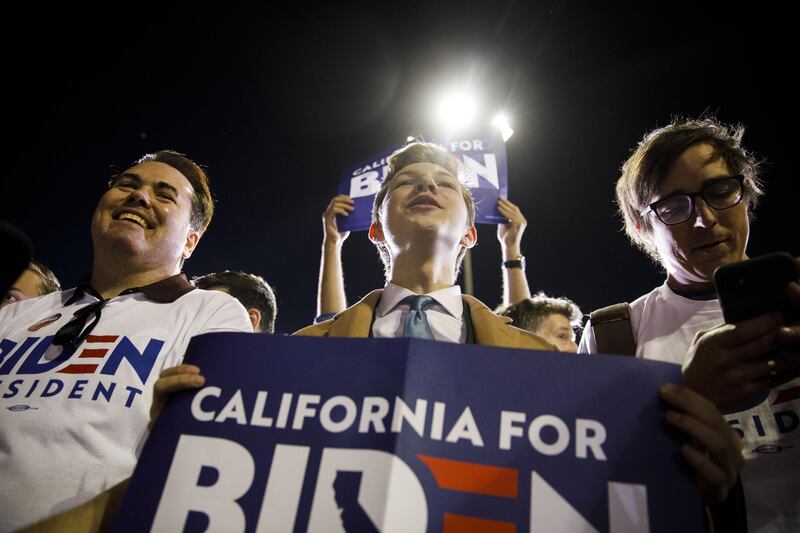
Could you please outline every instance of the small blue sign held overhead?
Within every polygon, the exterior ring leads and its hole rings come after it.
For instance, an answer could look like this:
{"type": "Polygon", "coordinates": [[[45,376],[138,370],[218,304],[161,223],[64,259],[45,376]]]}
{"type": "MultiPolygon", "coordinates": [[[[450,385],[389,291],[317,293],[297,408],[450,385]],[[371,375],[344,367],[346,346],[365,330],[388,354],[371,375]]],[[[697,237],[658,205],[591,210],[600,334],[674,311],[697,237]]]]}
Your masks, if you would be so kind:
{"type": "MultiPolygon", "coordinates": [[[[461,174],[459,178],[471,190],[476,206],[476,223],[495,224],[507,222],[497,209],[497,200],[508,196],[508,169],[505,144],[499,131],[493,129],[472,135],[467,135],[442,142],[431,141],[454,155],[461,163],[461,174]]],[[[354,210],[347,216],[337,216],[337,226],[342,231],[360,231],[367,230],[371,223],[371,212],[374,198],[388,172],[390,156],[405,145],[396,145],[368,160],[363,161],[344,170],[337,193],[349,195],[354,201],[354,210]]]]}

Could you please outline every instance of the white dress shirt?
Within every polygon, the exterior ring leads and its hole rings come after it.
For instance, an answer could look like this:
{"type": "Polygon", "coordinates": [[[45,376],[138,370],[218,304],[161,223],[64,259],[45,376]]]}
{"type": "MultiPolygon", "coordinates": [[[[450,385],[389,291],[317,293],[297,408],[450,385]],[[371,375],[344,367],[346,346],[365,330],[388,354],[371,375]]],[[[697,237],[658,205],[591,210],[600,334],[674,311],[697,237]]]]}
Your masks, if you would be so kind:
{"type": "MultiPolygon", "coordinates": [[[[433,298],[436,302],[425,311],[427,319],[435,340],[448,342],[465,343],[467,331],[463,318],[463,307],[460,286],[453,286],[426,294],[433,298]]],[[[410,307],[408,304],[399,304],[406,297],[416,295],[412,291],[389,282],[385,287],[378,305],[375,311],[375,318],[372,330],[374,338],[395,338],[402,337],[405,319],[410,307]]]]}

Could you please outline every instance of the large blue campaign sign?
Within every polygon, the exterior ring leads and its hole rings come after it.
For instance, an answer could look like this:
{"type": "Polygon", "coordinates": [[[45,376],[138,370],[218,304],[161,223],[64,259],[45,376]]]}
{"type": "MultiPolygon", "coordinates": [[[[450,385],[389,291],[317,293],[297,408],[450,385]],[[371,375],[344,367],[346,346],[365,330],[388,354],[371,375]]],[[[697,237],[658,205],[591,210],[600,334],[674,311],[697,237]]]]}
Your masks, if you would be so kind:
{"type": "Polygon", "coordinates": [[[678,366],[613,356],[583,356],[406,339],[338,339],[280,337],[219,332],[194,338],[186,360],[200,366],[207,380],[201,390],[177,393],[166,406],[145,446],[115,527],[117,531],[395,532],[458,531],[541,532],[689,532],[702,530],[702,511],[697,491],[678,451],[679,438],[666,426],[656,392],[660,384],[681,379],[678,366]]]}
{"type": "MultiPolygon", "coordinates": [[[[439,146],[454,154],[463,164],[463,175],[459,177],[472,193],[476,206],[476,223],[497,224],[507,220],[499,214],[496,206],[498,198],[508,198],[508,171],[505,144],[499,132],[494,129],[480,133],[442,142],[439,146]]],[[[371,222],[371,213],[373,201],[381,183],[388,173],[388,162],[390,155],[404,145],[396,145],[372,158],[352,166],[344,171],[339,186],[338,193],[350,196],[354,202],[354,210],[347,217],[337,216],[337,227],[343,231],[359,231],[368,229],[371,222]]]]}

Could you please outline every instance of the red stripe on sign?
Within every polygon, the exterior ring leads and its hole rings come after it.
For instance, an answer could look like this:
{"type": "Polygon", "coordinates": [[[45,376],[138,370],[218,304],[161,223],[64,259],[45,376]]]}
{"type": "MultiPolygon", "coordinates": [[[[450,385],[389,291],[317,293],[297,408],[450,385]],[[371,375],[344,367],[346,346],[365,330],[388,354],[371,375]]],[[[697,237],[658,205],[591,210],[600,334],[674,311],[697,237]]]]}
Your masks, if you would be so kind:
{"type": "Polygon", "coordinates": [[[772,405],[776,405],[794,400],[800,397],[800,386],[796,386],[785,390],[780,391],[776,397],[772,405]]]}
{"type": "Polygon", "coordinates": [[[72,364],[58,371],[60,373],[72,374],[76,374],[93,373],[98,365],[96,364],[72,364]]]}
{"type": "Polygon", "coordinates": [[[117,335],[88,335],[86,341],[90,343],[112,343],[116,341],[118,337],[117,335]]]}
{"type": "Polygon", "coordinates": [[[105,349],[84,349],[79,356],[79,358],[103,358],[109,350],[105,349]]]}
{"type": "Polygon", "coordinates": [[[518,473],[516,469],[457,461],[419,454],[416,456],[428,466],[440,488],[472,493],[510,498],[518,498],[518,473]]]}
{"type": "Polygon", "coordinates": [[[516,533],[516,524],[510,522],[478,518],[448,513],[444,514],[444,525],[443,529],[444,533],[516,533]]]}

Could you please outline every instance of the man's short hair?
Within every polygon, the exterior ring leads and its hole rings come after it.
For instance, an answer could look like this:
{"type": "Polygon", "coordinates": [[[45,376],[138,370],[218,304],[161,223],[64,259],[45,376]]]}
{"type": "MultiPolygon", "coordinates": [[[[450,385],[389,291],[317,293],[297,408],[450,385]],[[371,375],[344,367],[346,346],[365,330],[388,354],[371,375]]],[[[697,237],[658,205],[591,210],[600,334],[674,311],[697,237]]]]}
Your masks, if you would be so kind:
{"type": "Polygon", "coordinates": [[[147,162],[159,162],[170,166],[182,174],[191,183],[194,193],[192,200],[191,227],[202,234],[207,228],[210,223],[214,213],[214,201],[210,185],[209,177],[204,169],[183,154],[172,150],[161,150],[156,152],[147,154],[140,158],[135,164],[139,164],[147,162]]]}
{"type": "Polygon", "coordinates": [[[277,310],[276,298],[273,289],[261,276],[243,272],[227,271],[209,274],[192,279],[194,283],[198,288],[206,290],[217,287],[225,288],[230,295],[234,297],[247,309],[255,308],[259,310],[261,314],[260,327],[263,332],[274,333],[277,310]]]}
{"type": "Polygon", "coordinates": [[[32,258],[27,268],[36,274],[40,281],[39,288],[39,296],[40,296],[61,290],[61,286],[59,281],[51,269],[39,261],[32,258]]]}
{"type": "Polygon", "coordinates": [[[514,319],[512,325],[534,333],[550,315],[557,314],[565,316],[573,327],[580,327],[583,314],[579,307],[572,301],[565,297],[551,297],[540,291],[531,298],[523,300],[515,304],[499,307],[495,310],[496,314],[514,319]]]}
{"type": "Polygon", "coordinates": [[[616,184],[616,195],[619,213],[623,219],[626,233],[632,242],[660,264],[656,248],[651,238],[652,232],[651,217],[643,216],[669,169],[685,150],[697,144],[708,144],[713,148],[713,158],[722,158],[733,175],[744,175],[743,194],[751,220],[754,210],[763,194],[763,184],[759,176],[759,163],[753,155],[742,147],[741,142],[744,132],[744,126],[727,126],[711,116],[700,119],[676,119],[670,124],[647,133],[622,166],[622,173],[616,184]]]}
{"type": "MultiPolygon", "coordinates": [[[[388,193],[391,180],[404,168],[414,163],[430,163],[442,167],[454,176],[459,184],[463,198],[467,207],[468,221],[468,227],[474,225],[475,219],[475,204],[471,193],[461,180],[462,170],[458,159],[437,145],[432,143],[415,141],[404,146],[393,153],[389,159],[389,170],[375,197],[372,212],[372,223],[379,223],[379,211],[388,193]]],[[[389,253],[385,243],[377,241],[376,245],[387,275],[389,275],[391,262],[389,253]]],[[[458,274],[466,249],[465,247],[458,255],[456,263],[456,275],[458,274]]]]}

